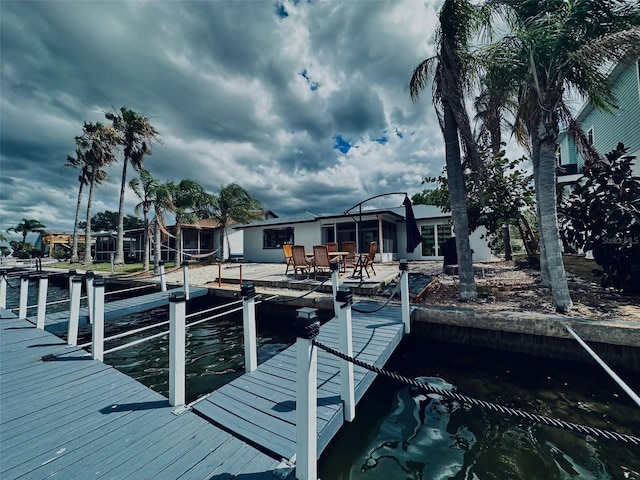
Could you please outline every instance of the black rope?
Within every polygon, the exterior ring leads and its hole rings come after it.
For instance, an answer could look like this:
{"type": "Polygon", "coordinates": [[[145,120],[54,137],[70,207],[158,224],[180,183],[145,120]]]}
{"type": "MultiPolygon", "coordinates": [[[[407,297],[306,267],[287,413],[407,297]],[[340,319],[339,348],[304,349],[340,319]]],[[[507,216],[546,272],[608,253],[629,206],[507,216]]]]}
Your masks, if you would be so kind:
{"type": "Polygon", "coordinates": [[[530,413],[477,399],[418,382],[413,379],[370,365],[355,358],[348,356],[337,350],[313,340],[313,344],[319,348],[333,355],[373,372],[377,373],[422,390],[428,393],[433,393],[456,400],[470,406],[475,406],[544,425],[559,428],[597,437],[629,443],[635,445],[640,445],[640,437],[609,431],[530,413]]]}
{"type": "Polygon", "coordinates": [[[381,310],[390,304],[393,298],[398,292],[400,288],[400,282],[403,275],[407,272],[402,271],[397,283],[388,300],[379,307],[373,310],[364,310],[354,306],[351,307],[353,311],[360,313],[366,314],[370,314],[375,313],[381,310]]]}
{"type": "Polygon", "coordinates": [[[298,300],[307,296],[315,292],[329,280],[330,278],[324,280],[318,285],[301,296],[279,300],[279,298],[283,296],[277,295],[268,299],[262,300],[265,302],[271,301],[281,303],[287,303],[293,301],[298,300]]]}
{"type": "Polygon", "coordinates": [[[6,282],[9,287],[15,289],[20,288],[17,286],[11,285],[6,274],[3,274],[2,277],[6,282]]]}

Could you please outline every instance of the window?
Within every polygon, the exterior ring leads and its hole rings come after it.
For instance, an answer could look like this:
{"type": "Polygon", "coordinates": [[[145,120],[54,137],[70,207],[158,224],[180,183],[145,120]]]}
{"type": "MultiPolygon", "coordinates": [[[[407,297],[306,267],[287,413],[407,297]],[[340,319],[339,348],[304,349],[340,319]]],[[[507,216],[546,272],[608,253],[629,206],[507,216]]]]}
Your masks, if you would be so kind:
{"type": "Polygon", "coordinates": [[[290,244],[294,244],[294,227],[286,227],[288,228],[272,229],[263,229],[263,249],[275,249],[280,248],[286,243],[290,244]]]}
{"type": "Polygon", "coordinates": [[[588,135],[588,140],[589,144],[593,145],[594,136],[593,133],[593,126],[590,130],[589,128],[587,135],[588,135]]]}
{"type": "Polygon", "coordinates": [[[444,223],[446,224],[428,225],[421,225],[422,243],[422,256],[442,256],[440,250],[445,241],[451,237],[451,223],[444,223]]]}

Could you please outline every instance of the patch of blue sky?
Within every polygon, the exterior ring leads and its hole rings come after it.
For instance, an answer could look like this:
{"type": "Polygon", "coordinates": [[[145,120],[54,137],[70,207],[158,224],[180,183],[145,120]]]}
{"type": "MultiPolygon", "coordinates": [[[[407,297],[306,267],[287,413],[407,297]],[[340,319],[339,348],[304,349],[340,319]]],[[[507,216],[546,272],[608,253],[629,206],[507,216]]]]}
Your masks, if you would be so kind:
{"type": "Polygon", "coordinates": [[[336,142],[333,147],[337,149],[344,154],[349,153],[347,152],[351,149],[352,145],[341,136],[343,135],[337,135],[334,137],[336,142]]]}
{"type": "Polygon", "coordinates": [[[284,5],[285,4],[279,3],[281,4],[275,4],[275,11],[279,18],[283,19],[284,18],[288,17],[289,15],[284,5]]]}
{"type": "Polygon", "coordinates": [[[396,135],[400,138],[404,138],[404,134],[396,128],[395,131],[396,135]]]}
{"type": "Polygon", "coordinates": [[[384,145],[388,143],[389,139],[386,132],[387,131],[383,132],[382,136],[378,138],[371,138],[371,140],[381,144],[384,145]]]}
{"type": "Polygon", "coordinates": [[[307,82],[307,83],[312,91],[316,91],[319,87],[319,83],[311,80],[309,76],[308,72],[305,68],[300,74],[307,82]]]}

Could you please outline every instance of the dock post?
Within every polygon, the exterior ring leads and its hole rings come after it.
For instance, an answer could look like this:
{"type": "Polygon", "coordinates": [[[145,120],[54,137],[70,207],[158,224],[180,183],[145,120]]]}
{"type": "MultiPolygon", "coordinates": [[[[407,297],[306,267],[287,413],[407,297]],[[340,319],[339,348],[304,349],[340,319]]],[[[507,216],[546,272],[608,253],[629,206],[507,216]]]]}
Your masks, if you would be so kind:
{"type": "Polygon", "coordinates": [[[68,272],[69,293],[69,298],[71,299],[72,282],[72,278],[77,275],[77,271],[74,269],[70,269],[68,272]]]}
{"type": "Polygon", "coordinates": [[[38,299],[37,316],[36,327],[40,329],[44,329],[45,323],[46,307],[48,284],[48,274],[41,274],[39,280],[38,299]]]}
{"type": "Polygon", "coordinates": [[[6,308],[7,286],[7,274],[6,270],[1,270],[0,273],[0,308],[6,308]]]}
{"type": "Polygon", "coordinates": [[[95,275],[93,271],[86,271],[86,291],[87,301],[89,316],[89,323],[93,323],[94,311],[93,305],[94,301],[94,296],[95,296],[94,292],[93,283],[95,275]]]}
{"type": "Polygon", "coordinates": [[[183,291],[169,294],[170,314],[169,358],[169,401],[171,406],[176,406],[185,404],[185,343],[185,309],[186,297],[183,291]]]}
{"type": "Polygon", "coordinates": [[[334,317],[338,317],[338,310],[339,306],[336,299],[338,290],[340,286],[339,275],[339,262],[330,262],[330,267],[332,283],[332,290],[334,302],[334,317]]]}
{"type": "Polygon", "coordinates": [[[28,288],[29,288],[29,274],[22,274],[21,277],[20,287],[19,310],[19,319],[26,319],[27,317],[28,288]]]}
{"type": "MultiPolygon", "coordinates": [[[[337,305],[336,309],[338,313],[339,343],[341,353],[351,357],[353,356],[352,327],[352,316],[351,307],[353,300],[353,296],[352,291],[348,288],[339,288],[335,300],[337,305]]],[[[341,398],[343,402],[344,421],[350,422],[354,420],[356,413],[355,389],[353,364],[345,360],[340,360],[340,370],[341,398]]]]}
{"type": "Polygon", "coordinates": [[[68,345],[73,346],[77,345],[79,322],[79,314],[80,306],[81,288],[82,278],[79,276],[72,276],[70,280],[71,281],[70,296],[70,311],[67,340],[68,345]]]}
{"type": "Polygon", "coordinates": [[[183,261],[182,265],[183,271],[183,288],[185,295],[186,300],[188,301],[190,297],[189,292],[190,294],[190,290],[188,278],[188,263],[187,261],[183,261]]]}
{"type": "Polygon", "coordinates": [[[245,371],[250,372],[257,370],[257,353],[255,307],[255,288],[252,282],[247,282],[241,285],[241,294],[243,302],[243,325],[244,341],[245,371]]]}
{"type": "Polygon", "coordinates": [[[105,281],[103,277],[95,277],[93,280],[93,308],[92,341],[92,358],[96,360],[103,361],[104,357],[104,303],[105,281]]]}
{"type": "Polygon", "coordinates": [[[163,292],[167,291],[164,262],[160,260],[159,264],[160,274],[160,279],[161,291],[163,292]]]}
{"type": "Polygon", "coordinates": [[[409,265],[407,259],[402,259],[399,263],[399,267],[401,274],[400,282],[401,284],[401,305],[402,318],[404,326],[404,333],[409,335],[411,326],[410,315],[410,299],[409,292],[408,273],[409,265]]]}
{"type": "Polygon", "coordinates": [[[316,309],[306,307],[297,310],[298,316],[296,323],[297,375],[296,420],[296,480],[317,480],[317,350],[312,341],[318,335],[320,327],[316,309]]]}

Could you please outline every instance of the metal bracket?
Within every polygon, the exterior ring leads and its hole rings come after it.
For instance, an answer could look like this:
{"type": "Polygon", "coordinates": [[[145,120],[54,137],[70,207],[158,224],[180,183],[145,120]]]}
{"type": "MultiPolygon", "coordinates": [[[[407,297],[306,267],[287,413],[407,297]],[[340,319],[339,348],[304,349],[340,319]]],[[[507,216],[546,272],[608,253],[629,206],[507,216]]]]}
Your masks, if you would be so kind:
{"type": "Polygon", "coordinates": [[[272,472],[275,477],[280,479],[285,480],[293,474],[295,470],[295,455],[289,460],[283,459],[282,458],[280,462],[272,472]]]}
{"type": "Polygon", "coordinates": [[[176,416],[182,415],[181,414],[191,410],[191,409],[189,406],[185,405],[179,405],[173,410],[170,412],[176,416]]]}

